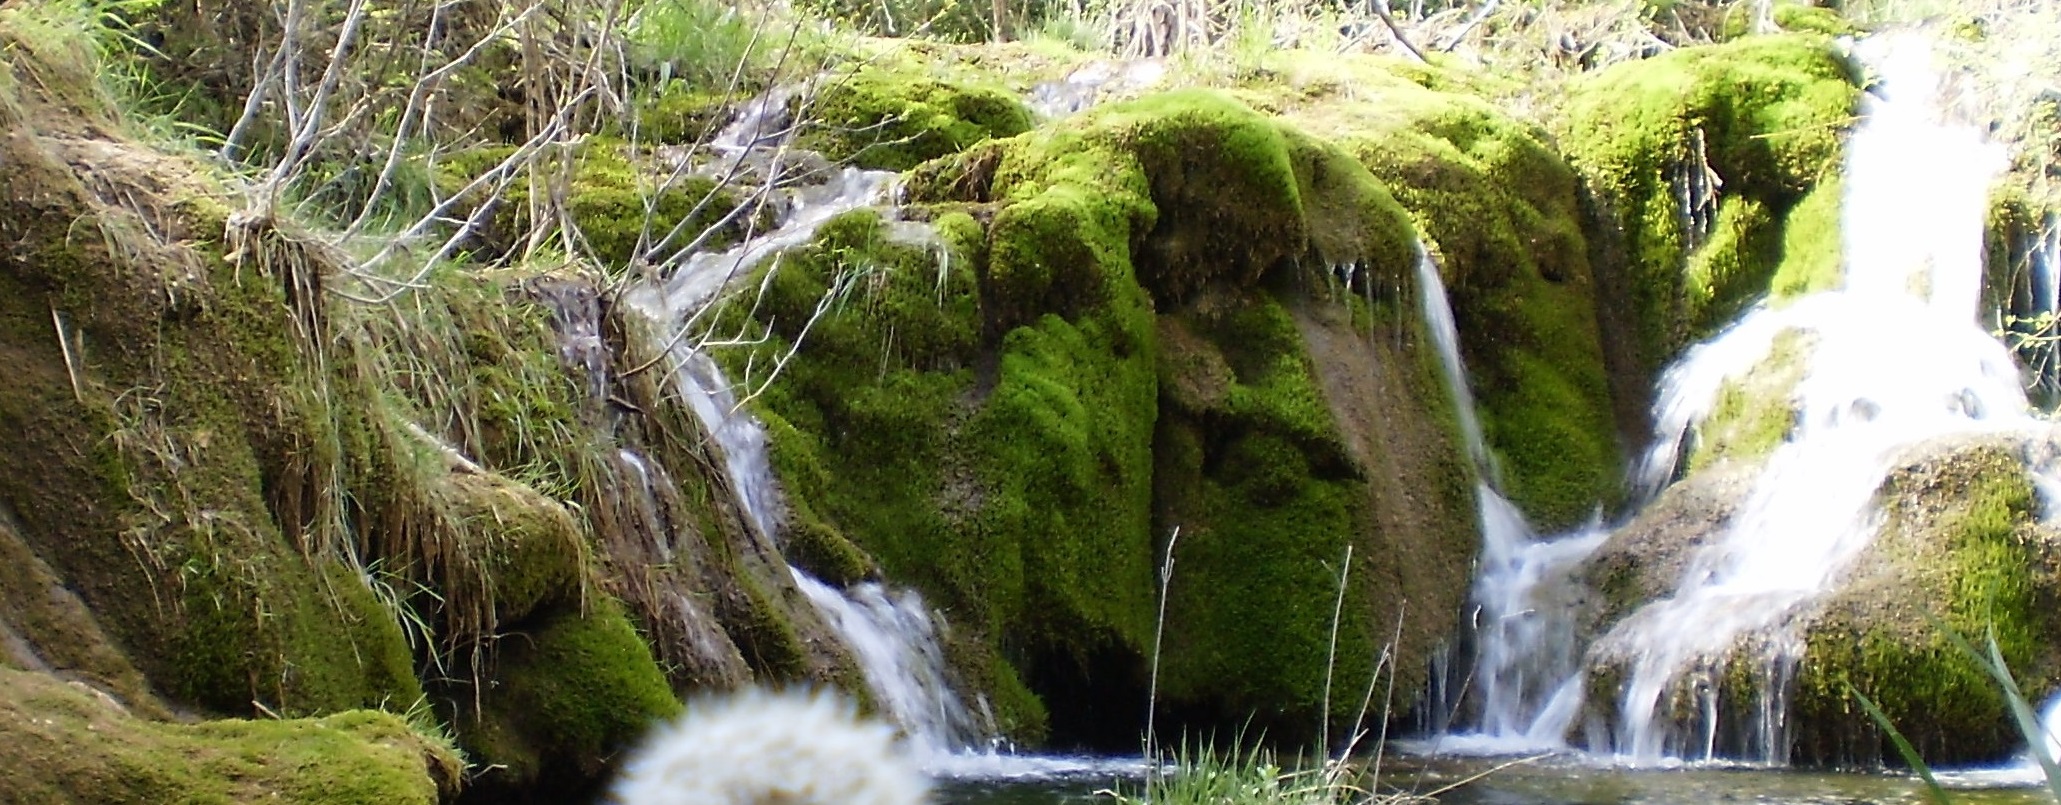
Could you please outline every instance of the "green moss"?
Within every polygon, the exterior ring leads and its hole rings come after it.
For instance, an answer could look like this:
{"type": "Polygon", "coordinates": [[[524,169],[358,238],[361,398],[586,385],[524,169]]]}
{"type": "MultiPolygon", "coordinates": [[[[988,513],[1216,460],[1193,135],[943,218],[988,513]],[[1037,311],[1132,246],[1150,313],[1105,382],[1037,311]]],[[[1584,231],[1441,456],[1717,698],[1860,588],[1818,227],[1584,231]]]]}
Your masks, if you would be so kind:
{"type": "Polygon", "coordinates": [[[1412,85],[1393,88],[1334,115],[1331,125],[1350,132],[1344,142],[1417,218],[1438,258],[1479,402],[1485,438],[1500,460],[1505,490],[1537,524],[1548,529],[1572,526],[1615,497],[1622,471],[1610,385],[1596,319],[1596,287],[1581,226],[1580,194],[1575,174],[1544,142],[1544,136],[1474,98],[1436,93],[1412,85]]]}
{"type": "MultiPolygon", "coordinates": [[[[705,247],[718,248],[737,242],[756,225],[762,232],[766,223],[759,210],[748,211],[717,227],[742,202],[734,191],[700,175],[675,175],[672,169],[656,162],[654,157],[616,141],[591,141],[563,155],[548,155],[536,161],[537,181],[547,188],[569,174],[564,199],[566,210],[580,229],[581,247],[606,266],[622,268],[643,257],[656,261],[685,246],[711,227],[716,227],[705,247]]],[[[520,175],[506,188],[478,235],[477,248],[493,255],[521,250],[529,234],[530,182],[520,175]]],[[[493,168],[517,150],[508,146],[495,146],[456,154],[440,165],[438,183],[445,192],[454,192],[493,168]]]]}
{"type": "Polygon", "coordinates": [[[1844,192],[1843,179],[1835,172],[1822,180],[1792,208],[1783,226],[1782,258],[1768,287],[1768,297],[1777,301],[1793,299],[1809,294],[1837,289],[1842,280],[1844,247],[1841,220],[1844,192]]]}
{"type": "Polygon", "coordinates": [[[588,602],[588,610],[562,609],[541,618],[535,629],[500,642],[490,683],[479,692],[480,711],[461,720],[461,742],[484,768],[494,768],[499,782],[532,780],[552,769],[565,768],[583,776],[596,774],[631,741],[645,733],[658,720],[675,716],[682,710],[646,644],[613,599],[598,596],[588,602]]]}
{"type": "Polygon", "coordinates": [[[133,802],[231,803],[270,800],[338,804],[435,803],[457,786],[458,759],[391,714],[356,711],[315,719],[162,723],[138,719],[82,689],[48,676],[0,668],[0,750],[10,761],[0,768],[0,790],[27,801],[128,803],[133,802]]]}
{"type": "MultiPolygon", "coordinates": [[[[1123,724],[1086,724],[1081,700],[1044,712],[1021,686],[1049,692],[1092,683],[1112,697],[1143,681],[1153,624],[1154,559],[1170,525],[1188,523],[1205,546],[1182,574],[1203,580],[1181,602],[1185,659],[1169,648],[1170,695],[1210,717],[1314,711],[1319,700],[1332,595],[1326,566],[1370,528],[1367,481],[1346,446],[1287,301],[1344,264],[1362,266],[1355,290],[1390,286],[1411,266],[1413,229],[1399,204],[1352,154],[1265,117],[1219,93],[1184,91],[1109,106],[924,166],[914,193],[932,206],[945,258],[891,239],[869,212],[837,218],[753,285],[765,291],[727,304],[718,326],[763,341],[722,358],[741,377],[799,343],[799,352],[757,399],[804,549],[825,524],[877,559],[886,577],[918,586],[973,643],[951,651],[963,674],[989,690],[1022,729],[1123,730],[1123,724]],[[1163,427],[1169,372],[1159,339],[1166,314],[1192,308],[1222,345],[1220,383],[1194,390],[1180,425],[1163,427]],[[1203,443],[1210,443],[1209,493],[1173,499],[1167,467],[1201,474],[1203,443]],[[1252,615],[1287,588],[1297,603],[1276,618],[1252,615]],[[1170,460],[1172,433],[1185,433],[1197,449],[1170,460]],[[824,298],[833,300],[804,336],[802,328],[824,298]],[[1208,645],[1219,628],[1229,648],[1208,645]]],[[[1373,642],[1370,609],[1350,606],[1339,656],[1362,680],[1373,642]]],[[[1353,587],[1360,603],[1377,594],[1371,572],[1353,587]]]]}
{"type": "MultiPolygon", "coordinates": [[[[1269,726],[1296,733],[1319,721],[1339,561],[1370,525],[1364,486],[1323,397],[1314,366],[1292,319],[1279,303],[1263,296],[1218,315],[1182,317],[1201,341],[1182,339],[1184,357],[1163,369],[1174,386],[1221,386],[1201,408],[1178,407],[1166,414],[1157,449],[1162,519],[1181,526],[1160,683],[1166,701],[1204,708],[1227,723],[1254,714],[1269,726]],[[1229,371],[1214,378],[1183,377],[1196,369],[1215,375],[1217,365],[1229,371]]],[[[1369,608],[1375,558],[1362,553],[1339,630],[1337,680],[1367,679],[1374,641],[1369,608]]],[[[1333,717],[1350,717],[1357,704],[1341,693],[1333,702],[1333,717]]]]}
{"type": "Polygon", "coordinates": [[[1829,755],[1842,748],[1861,761],[1891,756],[1846,693],[1846,684],[1872,698],[1933,764],[1995,761],[2022,746],[1999,690],[1982,666],[1952,646],[1941,630],[1953,630],[1979,646],[1992,634],[2001,656],[2036,702],[2053,685],[2050,645],[2061,629],[2052,606],[2052,549],[2030,531],[2038,507],[2032,483],[2015,454],[1998,446],[1976,446],[1940,454],[1898,470],[1885,485],[1890,519],[1877,543],[1888,573],[1907,588],[1858,594],[1875,600],[1843,599],[1811,633],[1799,681],[1800,723],[1822,723],[1804,746],[1829,755]],[[1843,748],[1836,733],[1843,728],[1863,737],[1843,748]]]}
{"type": "MultiPolygon", "coordinates": [[[[1774,260],[1822,260],[1771,247],[1783,237],[1764,231],[1787,220],[1793,207],[1824,177],[1835,172],[1859,93],[1847,68],[1822,35],[1752,37],[1720,46],[1687,48],[1652,59],[1618,65],[1574,84],[1559,129],[1569,159],[1600,197],[1612,235],[1608,269],[1616,287],[1605,289],[1630,320],[1644,372],[1654,373],[1686,345],[1712,333],[1724,315],[1758,294],[1757,283],[1775,274],[1774,260]],[[1699,213],[1716,221],[1709,239],[1692,230],[1680,211],[1680,178],[1709,169],[1718,180],[1713,209],[1699,213]],[[1691,253],[1719,249],[1727,254],[1691,253]]],[[[1807,224],[1820,233],[1827,220],[1807,224]]],[[[1814,233],[1810,245],[1824,245],[1814,233]]]]}
{"type": "Polygon", "coordinates": [[[685,80],[673,80],[648,91],[639,104],[636,137],[641,142],[672,144],[691,144],[707,142],[730,118],[732,105],[746,98],[735,98],[719,89],[699,87],[685,80]]]}
{"type": "Polygon", "coordinates": [[[931,159],[960,152],[986,139],[1014,136],[1031,129],[1031,114],[1015,96],[1001,88],[944,81],[918,71],[896,72],[876,67],[866,67],[828,80],[800,110],[807,121],[797,139],[798,145],[863,168],[903,171],[931,159]]]}
{"type": "Polygon", "coordinates": [[[1838,10],[1802,2],[1789,2],[1776,5],[1773,9],[1773,19],[1776,25],[1785,31],[1818,34],[1829,36],[1849,36],[1864,33],[1859,26],[1842,16],[1838,10]]]}

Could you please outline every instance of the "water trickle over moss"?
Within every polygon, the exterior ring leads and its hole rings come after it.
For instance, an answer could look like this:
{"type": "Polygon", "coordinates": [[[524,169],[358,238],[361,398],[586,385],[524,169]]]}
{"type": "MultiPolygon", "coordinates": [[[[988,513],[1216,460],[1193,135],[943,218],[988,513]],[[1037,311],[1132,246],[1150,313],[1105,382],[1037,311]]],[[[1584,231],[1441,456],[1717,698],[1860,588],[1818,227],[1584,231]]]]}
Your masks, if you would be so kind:
{"type": "MultiPolygon", "coordinates": [[[[1617,497],[1623,468],[1614,406],[1595,314],[1598,290],[1591,269],[1576,176],[1546,144],[1544,133],[1515,121],[1479,99],[1434,92],[1412,84],[1384,86],[1362,104],[1332,113],[1332,126],[1344,130],[1343,141],[1388,186],[1422,226],[1445,279],[1465,358],[1480,405],[1484,436],[1499,459],[1506,493],[1542,528],[1571,527],[1617,497]]],[[[1615,393],[1644,395],[1644,389],[1617,388],[1615,393]]]]}

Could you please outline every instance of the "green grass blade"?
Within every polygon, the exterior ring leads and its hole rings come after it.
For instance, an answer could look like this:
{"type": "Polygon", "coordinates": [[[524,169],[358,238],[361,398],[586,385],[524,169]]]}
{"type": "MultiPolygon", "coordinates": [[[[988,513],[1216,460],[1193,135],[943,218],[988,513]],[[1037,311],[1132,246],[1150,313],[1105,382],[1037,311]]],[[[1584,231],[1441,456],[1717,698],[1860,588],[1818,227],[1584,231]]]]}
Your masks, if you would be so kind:
{"type": "Polygon", "coordinates": [[[2002,690],[2015,723],[2028,745],[2028,750],[2040,767],[2049,791],[2061,802],[2061,769],[2048,749],[2045,733],[2034,710],[2023,694],[2002,655],[1993,628],[1987,634],[1987,651],[1979,651],[1966,638],[1937,619],[1928,616],[1938,630],[1945,634],[1955,647],[1987,671],[2002,690]]]}
{"type": "Polygon", "coordinates": [[[1887,733],[1902,758],[1923,780],[1933,801],[1939,805],[1951,805],[1951,800],[1915,748],[1901,733],[1882,710],[1870,699],[1851,684],[1847,682],[1846,689],[1861,705],[1870,718],[1887,733]]]}

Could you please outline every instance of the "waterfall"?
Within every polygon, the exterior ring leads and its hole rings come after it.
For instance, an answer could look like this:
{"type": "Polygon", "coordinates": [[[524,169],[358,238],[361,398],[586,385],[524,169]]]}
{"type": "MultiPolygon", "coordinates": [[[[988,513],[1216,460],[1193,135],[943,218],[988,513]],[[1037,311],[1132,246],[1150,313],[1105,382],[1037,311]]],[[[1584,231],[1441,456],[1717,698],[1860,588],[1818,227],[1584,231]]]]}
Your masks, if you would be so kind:
{"type": "MultiPolygon", "coordinates": [[[[777,542],[779,500],[763,427],[740,404],[730,382],[696,336],[697,327],[725,289],[779,251],[807,243],[820,225],[841,213],[884,202],[895,177],[894,173],[844,168],[827,181],[791,191],[777,227],[725,251],[692,254],[677,264],[672,273],[624,293],[624,304],[646,317],[664,342],[671,376],[678,392],[720,448],[725,474],[752,529],[777,542]]],[[[951,688],[934,624],[918,593],[866,583],[841,591],[790,565],[795,583],[858,659],[876,705],[925,754],[946,753],[974,746],[984,737],[958,693],[951,688]]],[[[742,160],[752,149],[779,145],[780,133],[763,129],[783,127],[784,95],[750,103],[715,141],[727,158],[742,160]]]]}
{"type": "Polygon", "coordinates": [[[1464,448],[1481,479],[1476,486],[1478,517],[1484,543],[1471,599],[1477,608],[1474,677],[1479,680],[1482,712],[1478,732],[1451,737],[1448,750],[1499,753],[1561,746],[1559,736],[1579,711],[1578,685],[1569,685],[1579,666],[1572,601],[1566,601],[1568,576],[1608,535],[1598,526],[1556,539],[1542,541],[1525,520],[1521,511],[1498,490],[1498,474],[1493,455],[1487,448],[1459,346],[1455,317],[1435,261],[1419,242],[1416,267],[1422,313],[1440,361],[1441,370],[1456,410],[1464,448]]]}
{"type": "Polygon", "coordinates": [[[1438,268],[1424,244],[1420,241],[1415,244],[1417,277],[1421,290],[1420,299],[1421,311],[1439,357],[1442,374],[1455,407],[1465,448],[1470,459],[1488,484],[1496,482],[1497,476],[1493,459],[1486,446],[1474,399],[1460,351],[1456,320],[1438,268]]]}
{"type": "MultiPolygon", "coordinates": [[[[1546,746],[1559,744],[1580,714],[1589,667],[1615,668],[1622,678],[1612,728],[1591,738],[1591,746],[1634,764],[1715,757],[1721,735],[1734,737],[1758,761],[1786,759],[1785,698],[1811,608],[1871,542],[1880,520],[1873,495],[1905,447],[1950,434],[2018,429],[2031,423],[2016,368],[2006,348],[1977,324],[1987,186],[2003,167],[2002,154],[1971,129],[1950,123],[1938,104],[1940,83],[1923,40],[1889,35],[1864,42],[1856,50],[1881,76],[1847,148],[1843,287],[1777,307],[1761,306],[1708,342],[1692,348],[1662,378],[1654,410],[1656,436],[1635,473],[1635,490],[1648,503],[1676,477],[1684,450],[1726,386],[1762,368],[1784,336],[1799,346],[1802,380],[1791,390],[1795,425],[1762,466],[1731,520],[1693,549],[1672,592],[1617,622],[1581,656],[1570,657],[1573,634],[1549,623],[1485,628],[1479,670],[1488,702],[1481,727],[1486,736],[1546,746]],[[1741,663],[1760,689],[1752,705],[1726,712],[1718,695],[1731,663],[1741,663]]],[[[1593,532],[1547,543],[1487,547],[1476,599],[1493,621],[1522,616],[1545,599],[1576,594],[1566,572],[1603,541],[1593,532]]]]}
{"type": "Polygon", "coordinates": [[[1787,753],[1781,722],[1788,671],[1801,655],[1803,616],[1873,539],[1879,517],[1873,496],[1904,447],[1949,434],[2012,428],[2029,422],[2016,368],[2004,347],[1977,325],[1986,188],[2003,166],[2000,153],[1969,128],[1948,124],[1937,102],[1939,80],[1922,40],[1888,36],[1864,43],[1858,52],[1876,67],[1882,80],[1848,146],[1844,286],[1777,309],[1760,309],[1670,370],[1662,393],[1661,432],[1642,472],[1649,489],[1662,482],[1689,427],[1711,409],[1717,388],[1765,359],[1776,334],[1803,334],[1805,374],[1793,393],[1798,416],[1786,442],[1775,449],[1726,530],[1694,552],[1672,596],[1641,607],[1600,639],[1596,653],[1626,663],[1615,750],[1636,762],[1713,755],[1719,717],[1716,682],[1735,647],[1750,643],[1757,675],[1763,682],[1759,707],[1738,716],[1759,760],[1779,763],[1787,753]],[[1661,704],[1684,684],[1694,685],[1703,724],[1685,724],[1661,704]]]}

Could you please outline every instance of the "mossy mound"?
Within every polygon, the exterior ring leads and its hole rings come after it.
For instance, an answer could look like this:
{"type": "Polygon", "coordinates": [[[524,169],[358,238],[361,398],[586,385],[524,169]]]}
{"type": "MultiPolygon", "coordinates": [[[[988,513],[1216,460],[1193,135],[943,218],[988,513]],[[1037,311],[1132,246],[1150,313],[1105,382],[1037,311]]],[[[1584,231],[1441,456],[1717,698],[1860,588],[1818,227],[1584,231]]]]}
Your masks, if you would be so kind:
{"type": "Polygon", "coordinates": [[[1958,632],[1981,651],[1988,635],[2032,702],[2039,702],[2054,686],[2061,659],[2054,649],[2061,627],[2061,535],[2038,520],[2036,494],[2022,454],[2027,447],[2009,440],[1985,439],[1929,446],[1908,457],[1879,490],[1887,513],[1882,530],[1849,579],[1810,628],[1794,706],[1798,761],[1823,764],[1874,763],[1898,757],[1863,712],[1847,687],[1873,699],[1931,764],[1999,762],[2024,747],[1999,689],[1982,666],[1953,646],[1944,631],[1958,632]]]}
{"type": "MultiPolygon", "coordinates": [[[[0,197],[0,234],[16,245],[0,262],[0,367],[14,380],[0,396],[0,456],[18,470],[0,484],[0,500],[17,514],[22,538],[79,597],[155,686],[180,700],[233,713],[249,713],[257,703],[291,715],[414,701],[420,698],[409,650],[394,619],[357,572],[331,553],[335,510],[315,492],[329,476],[335,441],[309,342],[295,336],[319,319],[310,276],[289,266],[238,266],[223,257],[226,211],[193,165],[111,139],[38,140],[24,121],[76,127],[81,119],[31,96],[17,99],[27,114],[7,125],[0,147],[13,176],[0,197]]],[[[41,80],[54,85],[67,80],[47,71],[41,80]]]]}
{"type": "Polygon", "coordinates": [[[596,598],[584,613],[572,606],[539,616],[535,626],[506,635],[488,673],[495,682],[481,691],[478,715],[460,717],[460,741],[485,771],[476,779],[481,792],[523,790],[535,796],[570,785],[577,791],[605,769],[618,754],[654,724],[678,714],[682,707],[654,662],[648,646],[613,599],[596,598]]]}
{"type": "Polygon", "coordinates": [[[1777,283],[1791,292],[1819,281],[1826,264],[1837,267],[1837,193],[1816,204],[1800,203],[1836,171],[1859,96],[1855,78],[1824,35],[1795,34],[1741,39],[1724,45],[1681,49],[1656,58],[1618,65],[1575,83],[1558,123],[1561,145],[1596,195],[1601,219],[1591,232],[1599,240],[1598,287],[1630,330],[1622,336],[1639,346],[1634,371],[1649,379],[1685,346],[1710,334],[1767,291],[1777,274],[1793,278],[1777,283]]]}
{"type": "Polygon", "coordinates": [[[9,761],[0,767],[0,788],[10,800],[54,803],[233,802],[273,801],[362,805],[401,803],[435,804],[455,790],[462,762],[449,748],[422,736],[396,715],[353,710],[315,719],[232,721],[179,724],[142,720],[76,683],[66,683],[51,676],[0,668],[0,751],[9,761]]]}
{"type": "Polygon", "coordinates": [[[1394,78],[1370,85],[1361,101],[1326,107],[1317,119],[1382,180],[1422,226],[1446,282],[1464,356],[1480,404],[1484,435],[1499,461],[1505,493],[1540,527],[1550,530],[1571,527],[1617,497],[1623,470],[1613,394],[1643,399],[1645,389],[1611,388],[1597,326],[1597,293],[1582,225],[1581,190],[1572,169],[1547,145],[1544,133],[1514,120],[1478,98],[1434,91],[1394,78]]]}
{"type": "MultiPolygon", "coordinates": [[[[1409,276],[1414,236],[1406,213],[1352,155],[1215,93],[1188,90],[1115,105],[920,167],[909,189],[933,216],[934,234],[910,240],[865,211],[834,220],[724,311],[718,328],[766,339],[723,358],[744,381],[798,343],[800,348],[758,399],[790,506],[789,535],[857,545],[891,578],[916,585],[983,644],[952,651],[967,675],[995,685],[1002,722],[1033,730],[1047,713],[1028,693],[1043,694],[1055,735],[1124,747],[1143,717],[1157,562],[1173,526],[1185,527],[1170,619],[1161,695],[1195,721],[1227,726],[1257,711],[1288,739],[1314,728],[1321,699],[1337,566],[1348,543],[1359,549],[1341,628],[1338,678],[1360,684],[1395,615],[1406,561],[1428,559],[1423,621],[1413,606],[1409,650],[1420,655],[1459,604],[1472,545],[1469,489],[1431,352],[1382,349],[1368,327],[1416,332],[1418,317],[1385,289],[1409,276]],[[1323,360],[1371,365],[1389,376],[1387,408],[1332,387],[1306,339],[1328,338],[1323,360]],[[1403,467],[1440,467],[1438,492],[1413,496],[1391,486],[1403,467]],[[1374,461],[1384,434],[1416,446],[1409,460],[1374,461]],[[1169,350],[1169,327],[1201,332],[1208,348],[1169,350]],[[1169,382],[1209,387],[1186,397],[1169,382]],[[1206,479],[1206,491],[1165,479],[1206,479]]],[[[1333,711],[1349,718],[1351,706],[1342,681],[1333,711]]]]}
{"type": "MultiPolygon", "coordinates": [[[[1161,317],[1161,412],[1155,444],[1156,516],[1164,531],[1179,526],[1159,686],[1163,706],[1190,721],[1221,726],[1243,722],[1283,739],[1299,739],[1327,718],[1340,729],[1353,721],[1375,657],[1385,645],[1405,656],[1425,656],[1452,628],[1464,591],[1441,586],[1466,577],[1478,540],[1472,526],[1472,476],[1457,438],[1434,354],[1397,349],[1397,338],[1422,338],[1417,316],[1287,293],[1207,294],[1193,306],[1161,317]]],[[[1424,683],[1420,666],[1403,666],[1397,684],[1414,689],[1424,683]]]]}
{"type": "Polygon", "coordinates": [[[867,66],[853,72],[822,79],[815,94],[796,99],[803,122],[796,143],[832,159],[868,169],[904,171],[931,159],[958,153],[984,140],[1014,136],[1032,128],[1030,112],[1016,96],[999,87],[941,80],[916,69],[892,70],[867,66]]]}

